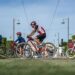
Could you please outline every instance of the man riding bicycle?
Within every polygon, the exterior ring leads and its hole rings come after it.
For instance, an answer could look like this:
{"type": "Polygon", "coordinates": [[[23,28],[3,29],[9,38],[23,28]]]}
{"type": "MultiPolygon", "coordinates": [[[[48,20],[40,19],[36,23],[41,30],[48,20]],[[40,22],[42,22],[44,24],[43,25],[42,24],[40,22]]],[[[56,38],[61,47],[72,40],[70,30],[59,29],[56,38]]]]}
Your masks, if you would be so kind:
{"type": "Polygon", "coordinates": [[[20,49],[20,55],[23,55],[23,46],[25,45],[21,44],[25,42],[25,40],[22,36],[22,33],[20,32],[15,33],[17,34],[17,40],[14,42],[20,44],[19,47],[20,45],[19,51],[20,49]]]}
{"type": "Polygon", "coordinates": [[[44,28],[38,25],[37,25],[36,21],[32,21],[31,24],[32,29],[33,27],[33,31],[26,37],[32,37],[37,31],[38,35],[35,37],[35,41],[37,42],[37,45],[40,45],[46,37],[46,33],[44,28]]]}

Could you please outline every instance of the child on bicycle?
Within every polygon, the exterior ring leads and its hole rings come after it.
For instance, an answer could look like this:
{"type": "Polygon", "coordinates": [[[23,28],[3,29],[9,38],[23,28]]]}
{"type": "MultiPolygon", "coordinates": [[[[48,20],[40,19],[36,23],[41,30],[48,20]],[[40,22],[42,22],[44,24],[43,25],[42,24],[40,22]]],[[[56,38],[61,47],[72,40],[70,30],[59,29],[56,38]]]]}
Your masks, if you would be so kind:
{"type": "Polygon", "coordinates": [[[14,42],[19,44],[19,51],[20,55],[23,55],[23,48],[25,41],[26,40],[22,37],[22,33],[20,32],[15,33],[17,34],[17,40],[14,42]]]}

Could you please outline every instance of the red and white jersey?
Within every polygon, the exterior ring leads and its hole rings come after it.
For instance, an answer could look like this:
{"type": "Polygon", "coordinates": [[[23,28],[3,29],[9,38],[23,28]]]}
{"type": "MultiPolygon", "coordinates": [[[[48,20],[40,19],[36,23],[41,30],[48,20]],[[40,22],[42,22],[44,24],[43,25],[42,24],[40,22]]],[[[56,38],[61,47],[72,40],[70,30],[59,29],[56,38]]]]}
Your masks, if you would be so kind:
{"type": "Polygon", "coordinates": [[[38,26],[37,32],[41,35],[45,33],[45,31],[43,27],[38,26]]]}

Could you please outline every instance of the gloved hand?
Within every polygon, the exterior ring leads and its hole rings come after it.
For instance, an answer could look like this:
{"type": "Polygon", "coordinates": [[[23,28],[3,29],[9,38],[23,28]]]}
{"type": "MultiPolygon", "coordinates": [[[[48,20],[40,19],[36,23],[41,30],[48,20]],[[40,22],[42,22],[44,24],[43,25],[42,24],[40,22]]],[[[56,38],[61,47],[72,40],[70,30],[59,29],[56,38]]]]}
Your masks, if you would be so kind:
{"type": "Polygon", "coordinates": [[[29,34],[28,36],[27,34],[27,38],[30,38],[29,34]]]}

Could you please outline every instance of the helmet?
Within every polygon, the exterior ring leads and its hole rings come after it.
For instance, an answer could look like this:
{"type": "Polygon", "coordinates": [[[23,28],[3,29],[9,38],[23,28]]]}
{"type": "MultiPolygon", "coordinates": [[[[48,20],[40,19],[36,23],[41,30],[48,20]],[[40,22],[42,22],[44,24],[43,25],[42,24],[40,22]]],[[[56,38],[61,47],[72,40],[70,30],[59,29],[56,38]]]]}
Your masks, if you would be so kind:
{"type": "Polygon", "coordinates": [[[36,21],[32,21],[31,24],[32,25],[36,25],[36,21]]]}
{"type": "Polygon", "coordinates": [[[21,36],[21,32],[17,32],[16,34],[21,36]]]}

